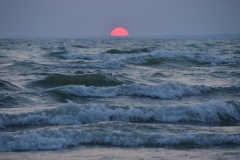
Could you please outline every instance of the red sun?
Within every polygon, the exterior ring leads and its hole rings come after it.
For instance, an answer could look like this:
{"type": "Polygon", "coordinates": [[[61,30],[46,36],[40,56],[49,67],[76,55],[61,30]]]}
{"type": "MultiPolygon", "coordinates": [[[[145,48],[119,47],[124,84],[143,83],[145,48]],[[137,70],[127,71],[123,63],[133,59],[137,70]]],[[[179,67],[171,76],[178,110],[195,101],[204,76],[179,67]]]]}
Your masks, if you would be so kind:
{"type": "Polygon", "coordinates": [[[119,28],[115,28],[114,31],[113,29],[110,35],[113,36],[119,36],[120,37],[129,36],[129,32],[124,28],[118,27],[119,28]]]}

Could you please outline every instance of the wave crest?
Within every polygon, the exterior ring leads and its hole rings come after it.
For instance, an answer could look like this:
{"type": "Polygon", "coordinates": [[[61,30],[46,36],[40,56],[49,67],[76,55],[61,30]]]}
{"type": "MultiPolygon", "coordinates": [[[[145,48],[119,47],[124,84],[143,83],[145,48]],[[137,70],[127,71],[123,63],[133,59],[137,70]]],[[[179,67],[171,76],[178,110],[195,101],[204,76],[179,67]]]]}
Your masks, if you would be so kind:
{"type": "Polygon", "coordinates": [[[87,97],[101,97],[105,98],[110,97],[115,97],[119,95],[128,96],[143,96],[155,98],[169,99],[180,98],[185,95],[198,95],[202,93],[202,92],[206,92],[210,90],[210,88],[206,86],[191,86],[179,84],[173,84],[169,83],[169,84],[153,86],[144,85],[136,84],[131,84],[127,85],[125,84],[116,86],[104,87],[95,87],[93,86],[87,87],[83,85],[71,85],[60,87],[54,88],[47,90],[50,91],[59,92],[67,95],[69,94],[78,96],[87,97]]]}
{"type": "Polygon", "coordinates": [[[45,128],[32,130],[4,133],[0,134],[0,151],[44,150],[60,149],[83,144],[98,144],[102,145],[125,146],[177,146],[181,145],[196,146],[206,146],[230,144],[231,145],[240,145],[240,135],[235,131],[230,132],[225,129],[220,129],[216,127],[200,127],[199,131],[192,127],[165,125],[155,125],[133,124],[123,124],[120,122],[115,123],[100,123],[91,125],[79,126],[49,128],[45,128]],[[188,133],[188,129],[194,131],[193,133],[188,133]]]}
{"type": "Polygon", "coordinates": [[[240,121],[240,104],[219,102],[214,102],[216,101],[196,105],[184,106],[156,106],[126,107],[107,106],[98,104],[94,105],[80,105],[69,101],[68,103],[61,105],[56,108],[36,111],[34,112],[15,115],[5,114],[0,114],[0,126],[3,127],[11,126],[32,125],[40,125],[44,124],[53,125],[62,125],[77,124],[94,123],[104,121],[116,121],[139,122],[157,121],[160,122],[207,122],[205,123],[212,122],[237,121],[240,121]]]}

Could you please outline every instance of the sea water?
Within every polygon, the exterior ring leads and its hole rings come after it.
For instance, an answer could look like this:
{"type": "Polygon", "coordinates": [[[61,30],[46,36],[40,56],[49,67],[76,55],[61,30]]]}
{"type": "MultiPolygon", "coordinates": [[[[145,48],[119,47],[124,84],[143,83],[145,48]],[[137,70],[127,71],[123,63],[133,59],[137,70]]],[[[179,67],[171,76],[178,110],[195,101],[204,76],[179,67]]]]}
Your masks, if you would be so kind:
{"type": "Polygon", "coordinates": [[[116,38],[112,39],[79,39],[31,40],[1,39],[0,41],[0,159],[240,159],[240,39],[236,38],[174,39],[137,39],[116,38]]]}

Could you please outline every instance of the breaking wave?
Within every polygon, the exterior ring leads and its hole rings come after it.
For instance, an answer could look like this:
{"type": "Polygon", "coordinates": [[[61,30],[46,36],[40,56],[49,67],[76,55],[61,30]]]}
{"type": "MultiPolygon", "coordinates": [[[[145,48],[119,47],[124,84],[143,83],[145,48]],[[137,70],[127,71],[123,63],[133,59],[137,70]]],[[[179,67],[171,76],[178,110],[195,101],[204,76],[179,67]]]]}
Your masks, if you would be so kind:
{"type": "Polygon", "coordinates": [[[187,106],[146,106],[130,107],[108,106],[99,104],[91,105],[82,105],[78,104],[68,101],[66,104],[62,104],[55,108],[42,110],[38,110],[33,112],[18,114],[0,114],[0,126],[3,128],[8,126],[37,125],[69,125],[78,124],[95,123],[103,121],[116,121],[139,122],[146,122],[150,121],[165,122],[206,122],[204,123],[231,121],[240,121],[240,103],[227,103],[223,102],[213,101],[206,103],[187,106]]]}
{"type": "Polygon", "coordinates": [[[229,145],[240,145],[240,134],[235,131],[230,132],[226,129],[222,129],[215,127],[202,127],[201,130],[195,130],[193,128],[184,126],[160,125],[162,124],[156,125],[132,124],[127,123],[123,124],[121,122],[113,123],[100,123],[91,125],[62,127],[50,128],[45,128],[22,131],[5,133],[0,135],[0,151],[11,151],[34,150],[53,150],[65,148],[73,146],[84,145],[84,144],[93,145],[99,144],[100,145],[127,146],[191,146],[198,147],[196,146],[229,145]],[[194,130],[191,134],[187,130],[194,130]]]}
{"type": "Polygon", "coordinates": [[[70,85],[59,87],[49,89],[48,92],[55,92],[62,93],[68,95],[73,95],[85,97],[100,97],[105,98],[112,97],[116,97],[120,95],[125,96],[143,96],[155,98],[169,99],[173,99],[180,98],[185,95],[198,95],[202,93],[202,92],[206,92],[210,90],[210,88],[206,86],[191,86],[179,84],[175,84],[170,83],[166,84],[154,86],[137,84],[132,84],[126,85],[126,84],[115,86],[104,87],[100,87],[90,86],[88,87],[84,85],[70,85]]]}

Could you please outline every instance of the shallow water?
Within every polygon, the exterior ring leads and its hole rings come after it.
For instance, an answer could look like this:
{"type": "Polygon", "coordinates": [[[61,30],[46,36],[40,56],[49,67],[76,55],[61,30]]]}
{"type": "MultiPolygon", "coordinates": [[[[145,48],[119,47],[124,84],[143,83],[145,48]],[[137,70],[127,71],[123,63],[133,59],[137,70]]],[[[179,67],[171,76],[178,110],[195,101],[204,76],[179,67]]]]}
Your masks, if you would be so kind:
{"type": "Polygon", "coordinates": [[[47,151],[15,152],[5,152],[1,153],[1,159],[34,159],[38,160],[43,159],[62,160],[69,159],[75,160],[76,159],[84,159],[88,160],[95,159],[101,159],[105,160],[114,159],[124,159],[128,160],[135,159],[139,160],[146,159],[168,160],[175,159],[193,159],[198,160],[207,159],[221,160],[228,159],[239,159],[240,155],[239,148],[233,148],[235,147],[227,148],[220,148],[216,147],[216,148],[211,147],[211,149],[207,148],[193,149],[187,149],[165,148],[155,148],[137,147],[131,148],[133,147],[127,148],[117,147],[95,146],[91,147],[87,146],[83,146],[85,147],[80,147],[68,149],[64,149],[55,151],[47,151]]]}
{"type": "Polygon", "coordinates": [[[240,39],[92,39],[82,40],[0,40],[0,145],[1,157],[12,159],[18,156],[22,159],[30,158],[41,159],[64,159],[68,158],[75,159],[79,158],[90,159],[187,159],[239,159],[240,131],[240,39]]]}

